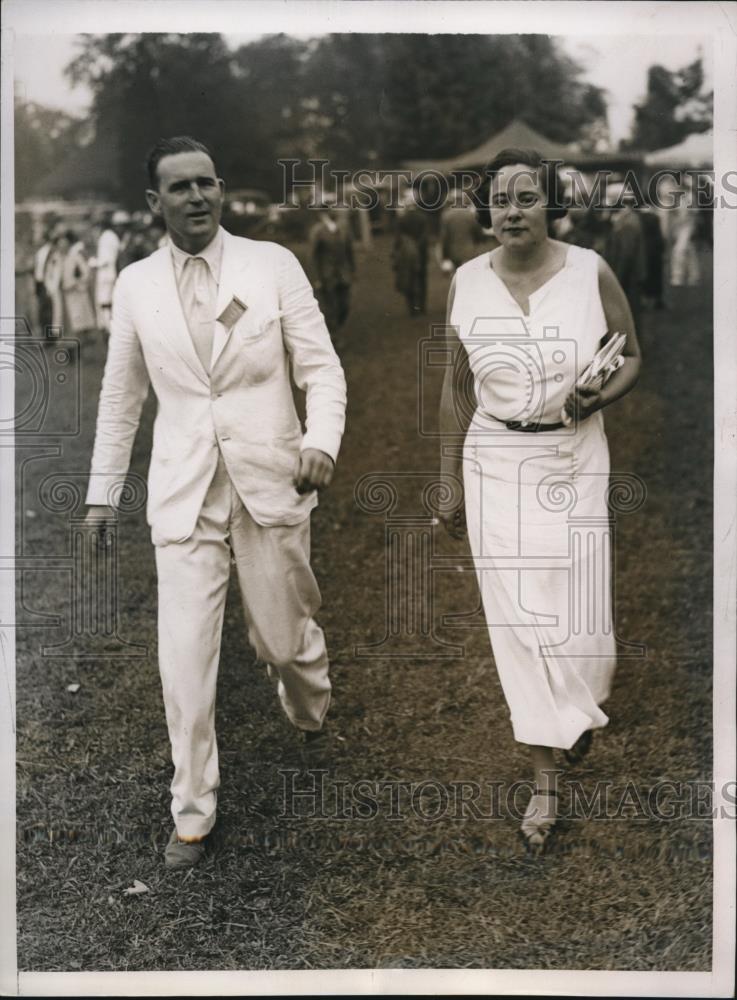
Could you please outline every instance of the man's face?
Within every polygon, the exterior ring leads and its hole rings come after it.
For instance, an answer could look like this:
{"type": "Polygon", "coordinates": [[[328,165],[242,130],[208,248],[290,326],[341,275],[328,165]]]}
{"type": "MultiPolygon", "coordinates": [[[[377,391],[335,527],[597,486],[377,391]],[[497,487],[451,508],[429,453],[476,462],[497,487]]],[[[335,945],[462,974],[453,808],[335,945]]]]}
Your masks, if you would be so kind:
{"type": "Polygon", "coordinates": [[[224,182],[216,176],[214,164],[207,154],[199,151],[191,151],[164,156],[159,162],[157,172],[159,185],[157,190],[149,189],[146,193],[149,206],[152,212],[162,218],[173,243],[188,253],[196,253],[205,248],[216,234],[220,222],[224,193],[224,182]]]}

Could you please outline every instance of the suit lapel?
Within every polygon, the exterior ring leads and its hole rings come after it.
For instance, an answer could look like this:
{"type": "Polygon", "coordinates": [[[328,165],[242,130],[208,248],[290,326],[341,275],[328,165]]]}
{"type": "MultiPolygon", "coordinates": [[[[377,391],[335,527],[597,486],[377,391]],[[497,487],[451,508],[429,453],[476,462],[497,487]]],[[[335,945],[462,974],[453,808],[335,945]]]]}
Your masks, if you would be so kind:
{"type": "Polygon", "coordinates": [[[209,379],[199,360],[193,344],[186,319],[182,307],[176,282],[174,267],[169,248],[165,246],[158,251],[150,258],[152,266],[151,279],[158,292],[157,317],[157,326],[162,336],[199,379],[209,385],[209,379]]]}

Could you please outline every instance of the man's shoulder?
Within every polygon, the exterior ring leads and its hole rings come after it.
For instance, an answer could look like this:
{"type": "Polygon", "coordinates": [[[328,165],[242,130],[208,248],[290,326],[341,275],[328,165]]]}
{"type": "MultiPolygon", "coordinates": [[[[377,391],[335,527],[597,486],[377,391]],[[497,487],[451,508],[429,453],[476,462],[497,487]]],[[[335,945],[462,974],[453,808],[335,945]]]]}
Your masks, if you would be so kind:
{"type": "Polygon", "coordinates": [[[281,244],[271,241],[256,240],[231,234],[224,230],[226,237],[226,244],[228,251],[252,257],[257,259],[274,261],[283,260],[294,256],[291,250],[281,244]]]}
{"type": "Polygon", "coordinates": [[[120,271],[118,275],[118,283],[124,286],[128,284],[134,284],[141,280],[146,280],[157,271],[170,253],[168,245],[154,251],[149,255],[139,260],[126,264],[120,271]]]}

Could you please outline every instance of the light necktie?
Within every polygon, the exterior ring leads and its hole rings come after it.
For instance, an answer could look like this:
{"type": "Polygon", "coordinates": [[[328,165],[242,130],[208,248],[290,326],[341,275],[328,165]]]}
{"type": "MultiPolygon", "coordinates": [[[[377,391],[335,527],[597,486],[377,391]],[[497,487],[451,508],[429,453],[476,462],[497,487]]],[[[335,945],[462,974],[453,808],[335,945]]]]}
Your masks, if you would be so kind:
{"type": "Polygon", "coordinates": [[[215,302],[208,264],[203,257],[189,257],[184,264],[181,286],[181,296],[186,318],[195,349],[203,368],[209,375],[213,343],[215,302]]]}

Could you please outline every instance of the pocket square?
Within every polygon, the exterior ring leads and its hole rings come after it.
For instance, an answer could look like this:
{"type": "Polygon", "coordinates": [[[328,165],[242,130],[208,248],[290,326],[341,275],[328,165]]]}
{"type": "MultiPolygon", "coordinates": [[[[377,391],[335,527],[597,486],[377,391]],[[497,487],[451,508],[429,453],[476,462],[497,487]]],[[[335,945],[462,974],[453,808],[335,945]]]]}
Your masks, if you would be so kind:
{"type": "Polygon", "coordinates": [[[216,320],[229,330],[237,323],[247,310],[247,305],[234,295],[230,302],[216,320]]]}

